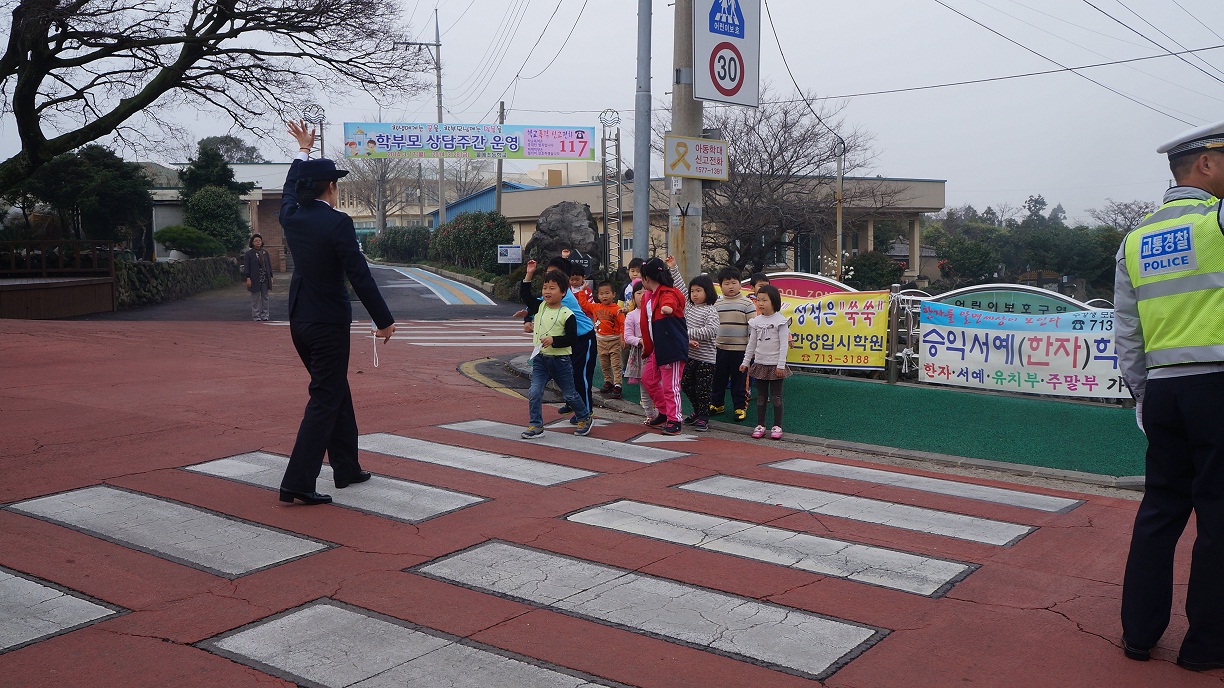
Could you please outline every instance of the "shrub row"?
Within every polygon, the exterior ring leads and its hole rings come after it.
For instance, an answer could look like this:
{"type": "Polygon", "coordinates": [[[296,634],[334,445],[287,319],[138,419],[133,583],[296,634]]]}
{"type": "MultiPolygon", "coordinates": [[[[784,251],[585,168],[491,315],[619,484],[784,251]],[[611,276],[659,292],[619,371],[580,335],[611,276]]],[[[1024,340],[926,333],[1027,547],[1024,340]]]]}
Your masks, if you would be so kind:
{"type": "Polygon", "coordinates": [[[413,262],[423,260],[428,257],[430,238],[431,234],[429,229],[421,227],[391,227],[376,235],[367,235],[364,239],[364,249],[369,255],[382,259],[395,262],[413,262]]]}
{"type": "Polygon", "coordinates": [[[117,261],[115,268],[115,276],[119,297],[119,308],[124,309],[139,306],[173,301],[202,291],[231,285],[241,280],[236,258],[216,257],[188,260],[179,262],[137,262],[117,261]]]}
{"type": "Polygon", "coordinates": [[[506,217],[496,212],[475,212],[461,214],[436,230],[429,242],[429,260],[469,269],[476,269],[491,273],[499,270],[497,245],[510,243],[513,238],[513,230],[506,217]]]}

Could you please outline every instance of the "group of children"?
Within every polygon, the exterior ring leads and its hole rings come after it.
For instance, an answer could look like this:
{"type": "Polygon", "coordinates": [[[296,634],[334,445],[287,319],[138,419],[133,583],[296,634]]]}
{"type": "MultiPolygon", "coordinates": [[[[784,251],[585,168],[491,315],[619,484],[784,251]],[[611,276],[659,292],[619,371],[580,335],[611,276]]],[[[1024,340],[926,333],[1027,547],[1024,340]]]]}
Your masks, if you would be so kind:
{"type": "Polygon", "coordinates": [[[559,411],[569,414],[579,436],[591,431],[592,387],[596,355],[605,379],[601,394],[621,399],[623,384],[640,384],[644,424],[671,435],[681,433],[683,423],[706,432],[711,414],[723,413],[726,390],[730,387],[735,420],[746,419],[750,378],[757,381],[757,425],[751,436],[763,438],[768,407],[774,408],[774,423],[768,434],[773,439],[782,439],[782,381],[791,374],[785,362],[790,341],[789,320],[781,315],[781,296],[764,275],[753,275],[751,296],[743,294],[739,270],[726,267],[717,274],[722,293],[718,298],[713,280],[705,273],[690,280],[686,294],[674,285],[685,285],[673,258],[634,259],[628,266],[630,281],[624,290],[624,304],[618,303],[615,285],[602,281],[591,294],[583,270],[562,256],[549,261],[540,300],[532,295],[531,281],[538,264],[530,260],[520,293],[534,341],[529,425],[521,437],[532,438],[543,435],[542,390],[550,379],[556,382],[567,402],[559,411]],[[681,392],[688,396],[694,413],[682,419],[681,392]]]}

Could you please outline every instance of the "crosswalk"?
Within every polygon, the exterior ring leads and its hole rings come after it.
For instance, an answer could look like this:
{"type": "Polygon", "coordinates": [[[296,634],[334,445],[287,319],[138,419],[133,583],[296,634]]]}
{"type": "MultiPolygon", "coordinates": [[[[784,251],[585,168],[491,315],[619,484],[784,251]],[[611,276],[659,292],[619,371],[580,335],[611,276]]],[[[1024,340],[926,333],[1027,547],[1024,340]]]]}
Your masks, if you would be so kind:
{"type": "MultiPolygon", "coordinates": [[[[396,323],[396,331],[390,343],[424,347],[469,348],[490,348],[505,352],[516,350],[530,351],[533,345],[532,334],[523,332],[523,322],[513,319],[459,319],[442,321],[409,320],[396,323]]],[[[373,337],[371,324],[367,322],[353,322],[350,331],[353,336],[373,337]]],[[[290,323],[283,321],[264,323],[274,327],[287,327],[290,323]]]]}
{"type": "Polygon", "coordinates": [[[881,630],[758,601],[599,564],[574,559],[518,545],[490,542],[416,569],[425,575],[587,618],[702,647],[708,647],[820,679],[830,667],[865,644],[885,635],[881,630]]]}
{"type": "MultiPolygon", "coordinates": [[[[499,499],[498,483],[512,490],[537,490],[543,503],[552,489],[588,500],[564,514],[545,517],[594,541],[612,534],[780,570],[895,595],[924,597],[934,604],[981,567],[980,552],[1020,547],[1040,526],[1078,507],[1078,500],[1030,491],[808,458],[760,464],[751,477],[683,462],[701,451],[702,439],[684,445],[686,452],[635,444],[636,428],[602,422],[597,436],[577,437],[561,428],[533,441],[520,440],[517,425],[479,418],[438,425],[445,438],[427,440],[385,432],[362,435],[359,448],[396,472],[411,475],[414,466],[430,466],[454,476],[479,475],[492,490],[473,495],[451,486],[382,475],[335,492],[335,505],[316,509],[354,509],[376,517],[412,524],[456,518],[499,499]],[[862,539],[854,527],[816,534],[781,519],[789,514],[812,514],[893,533],[886,544],[862,539]],[[634,498],[608,498],[603,491],[627,474],[654,470],[680,476],[634,498]],[[939,496],[937,509],[890,500],[898,491],[939,496]],[[918,552],[896,545],[915,533],[934,540],[918,552]],[[576,453],[607,463],[597,471],[569,464],[576,453]],[[853,493],[888,487],[871,498],[853,493]],[[1006,518],[984,516],[992,507],[1006,518]]],[[[739,596],[678,574],[666,578],[608,563],[597,549],[581,554],[551,548],[547,536],[515,543],[490,534],[395,575],[419,577],[566,616],[819,681],[866,653],[892,630],[853,618],[739,596]]],[[[325,598],[204,641],[200,647],[291,680],[316,685],[611,685],[605,678],[540,661],[525,661],[435,628],[403,625],[372,610],[325,598]],[[337,647],[358,647],[362,651],[333,662],[337,647]]],[[[16,502],[3,509],[66,527],[173,562],[232,579],[312,556],[337,546],[324,538],[289,532],[151,494],[107,486],[95,486],[16,502]]],[[[0,652],[107,619],[115,610],[0,570],[0,591],[12,592],[0,606],[0,652]],[[32,627],[29,610],[55,597],[63,612],[32,627]]],[[[288,457],[253,451],[182,468],[199,479],[232,481],[263,490],[276,490],[288,457]]],[[[321,486],[332,477],[325,466],[321,486]]]]}

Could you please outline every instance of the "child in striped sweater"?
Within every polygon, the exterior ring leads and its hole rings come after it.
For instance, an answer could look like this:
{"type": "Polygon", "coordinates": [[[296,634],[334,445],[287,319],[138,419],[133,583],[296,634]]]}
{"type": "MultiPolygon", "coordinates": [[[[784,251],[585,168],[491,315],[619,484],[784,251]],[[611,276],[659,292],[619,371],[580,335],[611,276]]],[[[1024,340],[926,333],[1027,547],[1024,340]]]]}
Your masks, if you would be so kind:
{"type": "MultiPolygon", "coordinates": [[[[716,297],[713,281],[708,275],[702,273],[689,282],[685,312],[689,344],[689,357],[680,386],[692,405],[693,413],[685,418],[683,422],[692,426],[695,431],[703,432],[708,430],[709,406],[716,359],[716,342],[719,326],[719,316],[714,304],[716,297]]],[[[684,284],[683,278],[677,268],[675,258],[670,256],[665,260],[672,273],[674,284],[684,284]]]]}

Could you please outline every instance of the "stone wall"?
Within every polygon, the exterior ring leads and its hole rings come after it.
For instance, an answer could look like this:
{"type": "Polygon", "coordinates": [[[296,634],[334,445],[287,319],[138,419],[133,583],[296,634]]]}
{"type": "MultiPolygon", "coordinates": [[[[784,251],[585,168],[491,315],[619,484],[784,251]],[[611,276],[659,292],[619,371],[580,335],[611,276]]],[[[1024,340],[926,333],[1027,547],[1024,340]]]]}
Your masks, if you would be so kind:
{"type": "Polygon", "coordinates": [[[237,259],[228,257],[215,257],[174,262],[116,261],[115,283],[118,294],[118,306],[122,309],[151,304],[170,302],[202,291],[231,285],[241,280],[237,259]]]}

